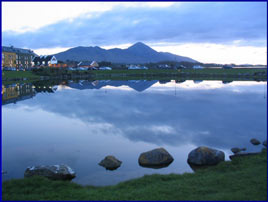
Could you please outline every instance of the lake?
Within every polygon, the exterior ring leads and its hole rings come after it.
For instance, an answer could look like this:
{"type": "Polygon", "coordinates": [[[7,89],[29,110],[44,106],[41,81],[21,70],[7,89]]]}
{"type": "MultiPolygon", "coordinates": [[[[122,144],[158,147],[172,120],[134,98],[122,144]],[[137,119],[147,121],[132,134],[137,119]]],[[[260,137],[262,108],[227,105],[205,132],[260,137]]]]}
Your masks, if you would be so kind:
{"type": "Polygon", "coordinates": [[[74,182],[84,185],[111,185],[148,174],[160,173],[158,174],[193,172],[186,161],[189,152],[199,146],[206,146],[222,150],[225,154],[225,159],[229,161],[230,147],[246,147],[248,151],[261,151],[262,145],[254,146],[248,141],[252,138],[256,138],[262,141],[266,139],[267,131],[267,82],[239,81],[228,82],[216,81],[142,81],[138,80],[126,81],[84,81],[40,82],[29,84],[15,84],[2,86],[2,169],[8,173],[3,175],[3,180],[15,178],[22,178],[26,167],[34,165],[43,165],[66,164],[73,168],[77,174],[74,182]],[[138,158],[141,153],[163,146],[175,159],[168,167],[157,169],[140,167],[138,163],[138,158]],[[124,163],[117,170],[109,171],[97,164],[108,155],[113,155],[124,163]]]}

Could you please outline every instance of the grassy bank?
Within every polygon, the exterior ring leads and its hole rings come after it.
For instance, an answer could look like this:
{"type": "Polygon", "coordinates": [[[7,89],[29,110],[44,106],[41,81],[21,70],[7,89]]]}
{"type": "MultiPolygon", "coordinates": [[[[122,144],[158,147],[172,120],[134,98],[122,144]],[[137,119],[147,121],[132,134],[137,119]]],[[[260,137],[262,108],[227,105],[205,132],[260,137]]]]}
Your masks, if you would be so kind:
{"type": "Polygon", "coordinates": [[[5,81],[24,80],[22,79],[29,80],[39,80],[40,78],[40,76],[36,75],[31,71],[2,71],[2,80],[5,81]]]}
{"type": "Polygon", "coordinates": [[[99,71],[92,71],[93,73],[98,74],[159,74],[164,73],[173,74],[182,73],[201,74],[225,74],[229,75],[236,74],[253,74],[257,72],[267,72],[267,69],[265,68],[260,69],[254,68],[240,68],[234,69],[236,68],[230,69],[214,68],[194,69],[189,68],[185,69],[180,69],[176,70],[168,69],[159,69],[139,70],[110,70],[103,71],[105,70],[99,71]]]}
{"type": "Polygon", "coordinates": [[[196,172],[197,173],[179,175],[175,174],[165,175],[151,175],[121,183],[114,186],[99,187],[87,186],[82,186],[69,182],[51,181],[44,178],[37,177],[29,179],[10,180],[2,184],[2,200],[198,200],[196,201],[205,200],[267,200],[267,152],[255,156],[251,156],[234,159],[232,162],[224,162],[214,167],[196,172]]]}
{"type": "Polygon", "coordinates": [[[136,80],[140,79],[155,80],[163,80],[168,79],[179,80],[183,79],[186,80],[226,80],[230,81],[237,80],[247,81],[256,80],[267,81],[267,69],[190,69],[172,70],[152,69],[149,70],[122,70],[100,71],[92,71],[92,78],[102,80],[108,79],[115,80],[136,80]]]}
{"type": "Polygon", "coordinates": [[[108,70],[104,71],[98,70],[76,71],[70,71],[65,69],[53,68],[43,68],[30,71],[23,72],[19,71],[5,71],[2,73],[3,81],[18,80],[26,79],[27,80],[40,79],[40,77],[46,77],[46,79],[85,79],[112,80],[137,80],[141,79],[148,80],[160,80],[169,79],[179,80],[183,79],[194,80],[230,80],[228,81],[237,80],[258,80],[267,81],[267,69],[229,69],[192,69],[170,70],[159,69],[139,70],[108,70]]]}

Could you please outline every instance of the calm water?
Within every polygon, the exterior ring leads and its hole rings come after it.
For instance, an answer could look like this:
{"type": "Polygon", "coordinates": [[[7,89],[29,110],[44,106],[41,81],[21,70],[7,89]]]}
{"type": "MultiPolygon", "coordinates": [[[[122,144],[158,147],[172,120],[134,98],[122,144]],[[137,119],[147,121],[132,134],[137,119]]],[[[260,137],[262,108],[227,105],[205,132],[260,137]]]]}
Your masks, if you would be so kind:
{"type": "Polygon", "coordinates": [[[39,164],[51,165],[64,163],[76,170],[77,176],[73,181],[81,184],[94,185],[109,185],[148,174],[159,173],[163,174],[193,172],[186,162],[188,153],[193,149],[199,146],[207,146],[219,149],[225,152],[227,161],[231,147],[245,147],[250,151],[261,150],[262,146],[254,146],[249,143],[250,139],[254,137],[262,141],[266,139],[267,129],[266,88],[267,82],[238,82],[224,83],[220,81],[184,81],[179,82],[171,81],[84,81],[76,82],[68,81],[57,85],[50,83],[45,86],[39,83],[31,84],[2,86],[2,158],[2,169],[8,172],[4,175],[2,179],[22,178],[26,167],[39,164]],[[160,169],[145,168],[138,166],[138,158],[140,153],[163,146],[175,159],[168,167],[160,169]],[[113,155],[123,162],[120,168],[114,171],[106,170],[97,164],[107,155],[113,155]]]}

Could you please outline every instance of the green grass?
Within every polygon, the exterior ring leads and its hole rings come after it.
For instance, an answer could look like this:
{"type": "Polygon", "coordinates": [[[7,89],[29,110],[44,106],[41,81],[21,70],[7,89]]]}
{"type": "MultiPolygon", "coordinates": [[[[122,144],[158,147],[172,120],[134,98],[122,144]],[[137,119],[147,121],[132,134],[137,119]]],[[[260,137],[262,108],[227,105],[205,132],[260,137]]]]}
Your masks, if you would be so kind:
{"type": "Polygon", "coordinates": [[[95,79],[103,80],[107,79],[112,80],[140,80],[138,79],[155,80],[171,79],[178,80],[185,78],[195,80],[226,80],[224,79],[233,80],[252,80],[256,79],[263,80],[267,80],[267,68],[259,69],[254,68],[250,69],[249,68],[239,69],[211,69],[207,68],[203,69],[192,69],[170,70],[159,69],[139,70],[110,70],[112,71],[104,70],[72,71],[67,70],[63,69],[53,68],[44,68],[42,69],[34,70],[34,72],[30,71],[3,71],[2,73],[3,81],[17,80],[21,80],[24,78],[28,80],[36,80],[40,79],[40,76],[47,76],[54,79],[58,79],[62,76],[67,76],[68,79],[77,78],[74,76],[78,75],[90,78],[95,79]],[[258,72],[265,72],[265,76],[263,75],[253,75],[258,72]]]}
{"type": "Polygon", "coordinates": [[[187,173],[180,175],[175,174],[163,175],[150,175],[124,182],[114,186],[99,187],[89,186],[81,186],[71,182],[51,181],[47,179],[39,177],[7,181],[2,183],[2,200],[198,200],[196,201],[205,200],[267,200],[267,152],[255,156],[251,156],[234,159],[233,161],[224,162],[214,167],[199,171],[195,173],[187,173]]]}
{"type": "Polygon", "coordinates": [[[194,73],[201,74],[237,74],[242,73],[240,74],[247,73],[252,74],[256,72],[263,72],[263,71],[267,72],[267,69],[265,68],[260,69],[254,68],[240,68],[234,69],[236,68],[230,69],[223,69],[219,68],[219,69],[214,68],[196,69],[191,69],[189,68],[185,69],[173,70],[165,69],[159,69],[139,70],[102,70],[94,71],[96,70],[91,71],[96,74],[159,74],[164,73],[175,74],[183,72],[184,73],[191,73],[196,74],[194,73]]]}
{"type": "Polygon", "coordinates": [[[154,69],[146,70],[122,70],[100,71],[92,71],[92,78],[102,80],[106,79],[117,80],[129,80],[133,79],[136,80],[140,79],[155,80],[162,80],[169,79],[179,80],[184,78],[195,80],[242,80],[246,81],[259,79],[260,80],[267,80],[267,69],[210,69],[193,69],[171,70],[154,69]],[[258,72],[265,72],[265,76],[259,76],[253,75],[258,72]]]}
{"type": "Polygon", "coordinates": [[[2,78],[3,80],[16,79],[21,79],[26,78],[27,80],[30,79],[34,80],[35,79],[39,79],[40,77],[40,76],[33,74],[32,71],[2,71],[2,78]]]}

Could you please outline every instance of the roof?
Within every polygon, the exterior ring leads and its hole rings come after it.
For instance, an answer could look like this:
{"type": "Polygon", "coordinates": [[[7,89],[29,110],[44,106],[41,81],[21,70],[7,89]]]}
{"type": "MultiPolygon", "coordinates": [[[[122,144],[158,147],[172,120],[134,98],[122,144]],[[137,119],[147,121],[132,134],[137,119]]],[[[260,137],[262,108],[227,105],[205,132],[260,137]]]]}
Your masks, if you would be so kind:
{"type": "Polygon", "coordinates": [[[90,66],[92,62],[90,61],[82,61],[77,65],[80,66],[90,66]]]}
{"type": "Polygon", "coordinates": [[[2,46],[2,51],[8,52],[19,53],[28,54],[35,55],[35,54],[32,50],[28,49],[16,48],[12,46],[8,47],[6,46],[2,46]]]}
{"type": "Polygon", "coordinates": [[[34,57],[33,62],[43,62],[43,61],[47,62],[51,60],[53,56],[49,55],[50,56],[44,55],[46,56],[38,56],[34,57]]]}

